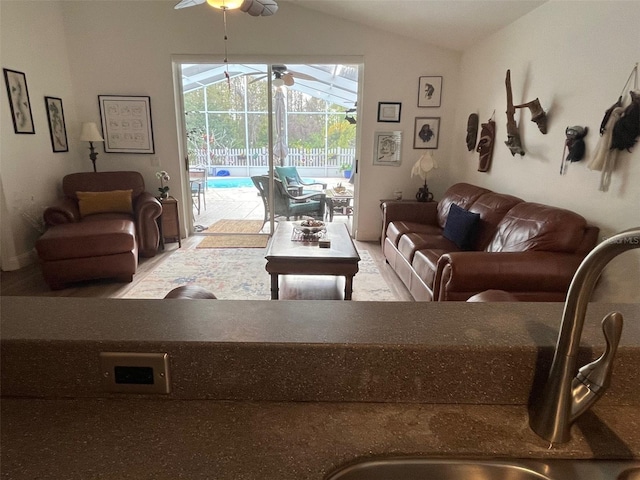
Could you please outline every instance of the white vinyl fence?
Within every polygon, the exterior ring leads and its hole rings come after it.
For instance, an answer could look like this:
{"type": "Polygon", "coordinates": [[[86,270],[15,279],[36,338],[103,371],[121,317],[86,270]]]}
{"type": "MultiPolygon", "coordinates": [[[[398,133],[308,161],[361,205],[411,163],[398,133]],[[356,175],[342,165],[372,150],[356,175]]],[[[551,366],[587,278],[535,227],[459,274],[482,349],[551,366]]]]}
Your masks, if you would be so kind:
{"type": "MultiPolygon", "coordinates": [[[[264,148],[248,149],[201,149],[197,151],[195,157],[190,156],[190,164],[207,167],[209,175],[214,176],[225,169],[232,176],[248,176],[265,173],[268,167],[268,150],[264,148]]],[[[276,166],[298,166],[301,174],[307,175],[331,177],[341,175],[340,165],[353,165],[355,157],[355,149],[336,148],[332,149],[306,149],[288,148],[288,154],[282,163],[277,157],[273,159],[276,166]]]]}

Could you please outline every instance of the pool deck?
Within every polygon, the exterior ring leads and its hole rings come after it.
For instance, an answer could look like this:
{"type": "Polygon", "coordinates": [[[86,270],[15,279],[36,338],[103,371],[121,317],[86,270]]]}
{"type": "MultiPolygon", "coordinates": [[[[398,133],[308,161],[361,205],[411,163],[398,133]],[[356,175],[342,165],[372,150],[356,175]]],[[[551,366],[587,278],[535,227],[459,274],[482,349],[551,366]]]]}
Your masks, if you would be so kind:
{"type": "MultiPolygon", "coordinates": [[[[194,225],[207,227],[220,220],[262,220],[264,216],[264,208],[262,200],[255,186],[247,187],[235,187],[215,188],[209,187],[204,190],[205,198],[201,206],[199,215],[193,207],[194,219],[194,225]]],[[[318,178],[317,181],[327,183],[329,189],[339,183],[346,183],[345,178],[318,178]]],[[[207,234],[207,230],[203,230],[201,234],[207,234]]],[[[345,221],[351,218],[344,217],[345,221]]]]}

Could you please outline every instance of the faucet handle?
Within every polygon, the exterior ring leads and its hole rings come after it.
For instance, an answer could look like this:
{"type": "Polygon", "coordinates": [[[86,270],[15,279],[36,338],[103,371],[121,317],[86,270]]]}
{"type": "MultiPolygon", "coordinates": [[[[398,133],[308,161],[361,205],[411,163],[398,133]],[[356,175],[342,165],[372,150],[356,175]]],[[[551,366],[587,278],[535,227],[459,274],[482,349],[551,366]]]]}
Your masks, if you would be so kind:
{"type": "Polygon", "coordinates": [[[602,355],[597,359],[579,369],[577,377],[580,381],[591,387],[591,389],[596,391],[601,388],[605,389],[609,386],[613,362],[620,339],[623,326],[623,316],[618,312],[611,312],[602,319],[602,328],[606,342],[606,348],[602,355]]]}
{"type": "Polygon", "coordinates": [[[580,368],[572,383],[572,398],[571,421],[573,421],[596,402],[609,387],[613,365],[613,360],[616,354],[623,326],[623,315],[618,312],[611,312],[605,316],[602,322],[602,328],[606,342],[606,349],[599,358],[580,368]]]}

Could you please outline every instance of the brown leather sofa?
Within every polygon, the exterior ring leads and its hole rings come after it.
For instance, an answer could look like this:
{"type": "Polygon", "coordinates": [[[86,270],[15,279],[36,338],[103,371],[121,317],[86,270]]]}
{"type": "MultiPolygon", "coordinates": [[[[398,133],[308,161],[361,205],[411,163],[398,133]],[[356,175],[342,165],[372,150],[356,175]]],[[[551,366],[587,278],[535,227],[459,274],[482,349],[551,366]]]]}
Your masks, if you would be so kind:
{"type": "Polygon", "coordinates": [[[596,245],[599,229],[588,225],[584,218],[574,212],[541,204],[526,202],[514,196],[496,193],[484,188],[465,183],[459,183],[449,188],[440,201],[423,203],[388,201],[382,204],[383,216],[382,248],[387,261],[417,301],[465,301],[474,295],[487,290],[503,290],[519,301],[564,301],[569,284],[577,268],[589,251],[596,245]],[[451,231],[454,219],[449,220],[450,211],[477,220],[467,233],[468,244],[464,244],[451,231]]]}
{"type": "Polygon", "coordinates": [[[139,172],[127,171],[101,172],[76,173],[65,176],[61,184],[64,197],[45,210],[44,215],[47,231],[36,243],[36,247],[45,279],[52,289],[64,288],[68,283],[93,279],[112,278],[130,282],[137,269],[138,256],[153,257],[157,252],[159,244],[159,230],[156,220],[162,213],[161,204],[152,194],[146,191],[143,177],[139,172]],[[103,199],[114,192],[125,192],[128,207],[111,209],[103,199]],[[79,196],[91,195],[102,191],[99,201],[103,203],[97,207],[93,204],[90,210],[80,204],[79,196]]]}

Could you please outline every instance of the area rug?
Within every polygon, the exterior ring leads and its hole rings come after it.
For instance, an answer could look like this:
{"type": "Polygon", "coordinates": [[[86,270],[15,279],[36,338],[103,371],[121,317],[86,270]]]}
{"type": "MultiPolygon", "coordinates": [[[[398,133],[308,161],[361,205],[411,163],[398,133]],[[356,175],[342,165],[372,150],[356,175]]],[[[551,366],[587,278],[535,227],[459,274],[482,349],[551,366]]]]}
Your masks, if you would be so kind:
{"type": "MultiPolygon", "coordinates": [[[[264,250],[254,249],[178,249],[130,290],[124,294],[121,298],[162,299],[173,288],[183,285],[198,285],[212,292],[220,299],[243,300],[270,300],[270,278],[265,268],[264,250]]],[[[354,278],[353,301],[394,301],[398,300],[389,288],[368,251],[360,250],[359,271],[354,278]]]]}
{"type": "Polygon", "coordinates": [[[229,233],[233,234],[240,233],[259,233],[263,226],[264,222],[261,220],[219,220],[207,228],[208,233],[229,233]]]}
{"type": "Polygon", "coordinates": [[[203,239],[197,246],[198,249],[216,248],[266,248],[268,241],[268,235],[256,235],[240,234],[238,235],[209,235],[203,238],[203,239]]]}

